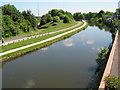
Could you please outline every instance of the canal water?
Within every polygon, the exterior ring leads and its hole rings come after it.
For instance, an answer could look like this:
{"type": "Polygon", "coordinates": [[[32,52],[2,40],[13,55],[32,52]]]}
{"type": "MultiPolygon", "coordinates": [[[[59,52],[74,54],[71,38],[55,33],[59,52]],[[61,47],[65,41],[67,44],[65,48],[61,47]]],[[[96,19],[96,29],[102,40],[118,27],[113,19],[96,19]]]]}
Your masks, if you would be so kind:
{"type": "Polygon", "coordinates": [[[3,81],[2,82],[3,88],[88,88],[95,87],[95,80],[94,82],[95,77],[95,73],[97,66],[96,62],[97,54],[98,53],[100,48],[107,46],[107,48],[112,41],[112,37],[110,33],[104,30],[101,30],[97,27],[88,26],[86,29],[64,40],[55,43],[49,46],[37,51],[28,54],[15,59],[7,62],[3,64],[2,71],[2,77],[3,81]]]}

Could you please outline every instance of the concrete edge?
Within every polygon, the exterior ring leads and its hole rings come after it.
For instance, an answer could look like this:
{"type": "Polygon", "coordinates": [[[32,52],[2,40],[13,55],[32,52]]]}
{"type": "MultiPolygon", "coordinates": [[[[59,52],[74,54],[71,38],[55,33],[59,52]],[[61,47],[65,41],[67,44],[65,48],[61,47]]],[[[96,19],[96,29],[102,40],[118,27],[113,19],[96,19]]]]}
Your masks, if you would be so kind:
{"type": "Polygon", "coordinates": [[[103,74],[103,76],[100,83],[99,88],[98,90],[104,90],[105,88],[105,79],[108,75],[109,76],[111,69],[113,61],[113,59],[115,51],[117,45],[118,35],[118,30],[115,36],[115,39],[110,53],[107,64],[105,70],[103,74]]]}

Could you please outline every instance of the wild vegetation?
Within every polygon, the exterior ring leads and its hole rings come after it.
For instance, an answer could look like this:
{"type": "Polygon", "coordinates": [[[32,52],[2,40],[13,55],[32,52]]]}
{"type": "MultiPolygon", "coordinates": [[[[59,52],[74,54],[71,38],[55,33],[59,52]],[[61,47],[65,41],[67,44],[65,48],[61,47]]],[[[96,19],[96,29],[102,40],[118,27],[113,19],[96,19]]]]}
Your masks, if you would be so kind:
{"type": "Polygon", "coordinates": [[[100,48],[100,52],[98,54],[98,58],[97,56],[96,61],[98,65],[98,66],[95,73],[96,75],[96,82],[98,87],[99,85],[104,72],[104,70],[106,66],[107,61],[109,54],[109,49],[106,47],[102,48],[100,48]]]}
{"type": "Polygon", "coordinates": [[[109,76],[108,77],[107,76],[105,80],[106,84],[106,90],[120,90],[120,77],[109,76]]]}
{"type": "Polygon", "coordinates": [[[15,36],[19,34],[24,32],[28,32],[36,30],[37,23],[37,19],[35,17],[31,12],[30,10],[24,11],[22,13],[18,10],[16,8],[14,5],[6,4],[8,5],[5,5],[1,7],[3,16],[2,21],[2,37],[4,38],[12,36],[15,36]]]}
{"type": "Polygon", "coordinates": [[[51,9],[53,10],[48,11],[48,13],[42,16],[40,20],[40,25],[38,25],[38,28],[48,28],[50,25],[53,26],[57,24],[57,22],[61,22],[60,21],[64,23],[69,23],[74,20],[73,17],[73,15],[69,12],[66,11],[66,12],[60,9],[61,10],[55,9],[51,9]],[[50,24],[47,24],[48,23],[50,24]],[[44,25],[44,26],[43,27],[43,25],[44,25]]]}
{"type": "Polygon", "coordinates": [[[113,34],[115,35],[116,31],[119,30],[120,30],[120,20],[119,22],[120,18],[120,8],[116,9],[116,12],[115,13],[107,11],[106,12],[102,10],[100,12],[96,13],[94,13],[90,12],[86,14],[85,12],[84,15],[84,19],[86,19],[91,25],[95,25],[99,27],[101,29],[105,29],[109,31],[113,34]]]}
{"type": "Polygon", "coordinates": [[[36,18],[32,13],[30,10],[25,11],[21,12],[18,10],[17,9],[14,5],[7,4],[1,7],[2,11],[3,12],[1,12],[3,16],[2,17],[2,27],[1,32],[2,30],[2,36],[3,38],[7,38],[12,36],[16,36],[22,33],[26,33],[36,31],[41,28],[47,28],[51,26],[56,26],[59,22],[63,23],[67,23],[74,22],[74,20],[73,15],[69,12],[61,10],[55,9],[50,10],[48,13],[40,17],[40,19],[36,18]]]}

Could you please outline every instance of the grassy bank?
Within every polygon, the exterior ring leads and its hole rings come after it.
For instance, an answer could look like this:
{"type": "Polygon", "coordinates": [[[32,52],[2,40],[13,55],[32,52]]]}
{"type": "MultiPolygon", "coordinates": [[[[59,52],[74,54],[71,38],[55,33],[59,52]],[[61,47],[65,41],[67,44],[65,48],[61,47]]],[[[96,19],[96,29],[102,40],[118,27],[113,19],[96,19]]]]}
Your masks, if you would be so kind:
{"type": "Polygon", "coordinates": [[[18,42],[9,44],[9,45],[2,46],[2,52],[8,51],[12,49],[18,48],[24,46],[37,42],[44,40],[57,35],[71,30],[81,26],[84,24],[82,22],[82,24],[74,28],[64,31],[52,34],[48,35],[35,38],[30,39],[23,41],[18,42]]]}
{"type": "Polygon", "coordinates": [[[32,36],[39,34],[49,33],[50,32],[59,30],[70,27],[71,26],[73,26],[77,24],[79,22],[73,21],[69,23],[62,23],[62,21],[58,22],[57,22],[55,26],[50,25],[48,28],[40,29],[36,29],[35,31],[25,32],[27,33],[24,32],[16,36],[12,36],[8,38],[5,38],[5,40],[6,40],[17,37],[18,36],[25,35],[27,35],[23,37],[27,37],[32,36]]]}
{"type": "MultiPolygon", "coordinates": [[[[14,58],[18,56],[24,55],[25,54],[39,49],[47,46],[53,43],[64,39],[71,36],[72,35],[86,28],[88,26],[86,25],[87,26],[83,28],[75,31],[75,32],[70,33],[56,39],[43,43],[29,48],[21,50],[11,53],[7,54],[1,57],[4,59],[4,60],[14,58]]],[[[59,34],[66,32],[66,31],[62,32],[56,33],[59,34]]],[[[72,30],[71,28],[70,30],[72,30]]],[[[67,31],[69,31],[68,29],[67,31]]],[[[77,28],[77,27],[76,26],[76,28],[77,28]]],[[[55,36],[55,35],[54,34],[54,36],[55,36]]]]}
{"type": "MultiPolygon", "coordinates": [[[[44,33],[49,33],[49,32],[57,31],[66,28],[76,25],[79,22],[73,21],[69,23],[63,23],[63,21],[57,22],[56,23],[50,24],[48,28],[40,29],[37,30],[38,31],[32,34],[32,35],[28,35],[28,36],[37,35],[37,34],[44,34],[44,33]],[[55,24],[55,26],[52,25],[55,24]]],[[[47,23],[48,24],[48,23],[47,23]]],[[[45,25],[46,26],[46,25],[45,25]]],[[[48,25],[47,26],[48,26],[48,25]]]]}

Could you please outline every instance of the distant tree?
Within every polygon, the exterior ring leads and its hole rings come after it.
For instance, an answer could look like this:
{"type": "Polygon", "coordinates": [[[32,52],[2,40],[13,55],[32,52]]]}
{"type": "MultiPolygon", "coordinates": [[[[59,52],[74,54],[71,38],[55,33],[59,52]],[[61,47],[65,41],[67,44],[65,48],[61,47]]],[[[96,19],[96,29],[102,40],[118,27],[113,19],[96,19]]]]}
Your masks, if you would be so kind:
{"type": "Polygon", "coordinates": [[[64,16],[64,14],[59,12],[58,15],[60,18],[60,20],[64,19],[65,14],[64,16]]]}
{"type": "Polygon", "coordinates": [[[63,20],[63,23],[69,23],[70,22],[70,18],[67,16],[65,16],[63,20]]]}
{"type": "Polygon", "coordinates": [[[105,15],[111,15],[112,17],[113,13],[114,12],[107,11],[106,10],[105,15]]]}
{"type": "Polygon", "coordinates": [[[120,21],[120,8],[118,8],[117,10],[116,8],[117,17],[120,21]]]}
{"type": "Polygon", "coordinates": [[[66,14],[69,18],[74,19],[72,13],[66,11],[66,14]]]}
{"type": "Polygon", "coordinates": [[[80,21],[85,17],[79,12],[76,13],[75,12],[73,16],[76,21],[80,21]]]}
{"type": "Polygon", "coordinates": [[[59,10],[55,9],[53,9],[48,12],[48,13],[52,15],[52,17],[59,15],[58,14],[59,10]]]}
{"type": "Polygon", "coordinates": [[[58,11],[63,14],[64,15],[65,15],[65,11],[61,9],[58,11]]]}
{"type": "Polygon", "coordinates": [[[53,18],[53,22],[59,22],[60,20],[60,18],[58,16],[54,16],[53,18]]]}
{"type": "Polygon", "coordinates": [[[30,10],[26,10],[28,11],[23,11],[22,14],[26,20],[28,20],[31,24],[31,26],[35,29],[37,25],[37,21],[35,17],[31,12],[30,10]]]}
{"type": "Polygon", "coordinates": [[[53,21],[53,16],[52,18],[51,14],[46,14],[46,16],[47,22],[46,20],[47,23],[53,21]]]}
{"type": "Polygon", "coordinates": [[[41,18],[40,22],[40,26],[46,24],[47,23],[47,19],[46,15],[43,15],[41,18]]]}
{"type": "Polygon", "coordinates": [[[102,9],[97,15],[97,17],[103,17],[101,16],[105,14],[105,13],[102,9]]]}
{"type": "Polygon", "coordinates": [[[90,12],[86,14],[83,15],[85,15],[85,19],[89,20],[91,18],[95,18],[97,14],[98,13],[94,13],[90,12]]]}

